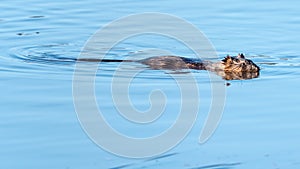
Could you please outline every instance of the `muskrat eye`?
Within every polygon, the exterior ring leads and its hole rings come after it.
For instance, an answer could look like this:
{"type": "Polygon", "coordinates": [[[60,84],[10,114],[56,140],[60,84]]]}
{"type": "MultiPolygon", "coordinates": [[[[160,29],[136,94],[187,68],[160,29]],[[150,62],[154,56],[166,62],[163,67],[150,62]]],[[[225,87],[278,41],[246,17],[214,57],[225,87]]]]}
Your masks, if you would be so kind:
{"type": "Polygon", "coordinates": [[[242,63],[242,70],[246,71],[247,69],[247,64],[246,63],[242,63]]]}
{"type": "Polygon", "coordinates": [[[241,62],[240,61],[238,58],[234,58],[233,61],[237,63],[241,62]]]}

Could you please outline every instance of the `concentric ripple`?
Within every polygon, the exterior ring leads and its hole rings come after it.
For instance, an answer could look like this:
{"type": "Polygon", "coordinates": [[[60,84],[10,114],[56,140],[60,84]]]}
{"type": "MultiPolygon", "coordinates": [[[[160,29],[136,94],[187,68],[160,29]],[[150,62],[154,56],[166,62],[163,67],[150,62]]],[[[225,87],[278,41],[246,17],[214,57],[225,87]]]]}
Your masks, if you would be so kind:
{"type": "Polygon", "coordinates": [[[75,60],[75,59],[80,51],[80,47],[74,44],[50,44],[46,45],[26,46],[12,48],[10,51],[10,56],[13,58],[23,62],[32,63],[51,65],[66,65],[73,64],[75,60]]]}

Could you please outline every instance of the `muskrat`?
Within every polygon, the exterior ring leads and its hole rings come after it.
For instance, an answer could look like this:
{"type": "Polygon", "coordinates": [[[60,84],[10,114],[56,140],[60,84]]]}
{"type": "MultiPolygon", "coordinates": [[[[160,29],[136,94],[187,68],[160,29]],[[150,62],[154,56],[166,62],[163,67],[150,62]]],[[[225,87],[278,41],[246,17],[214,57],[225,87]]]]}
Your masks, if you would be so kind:
{"type": "Polygon", "coordinates": [[[149,68],[154,69],[177,70],[188,69],[203,70],[207,70],[215,73],[220,76],[224,79],[227,80],[250,79],[258,77],[260,69],[254,62],[249,59],[246,59],[243,54],[239,54],[236,56],[231,56],[227,55],[225,58],[220,61],[216,62],[208,61],[204,61],[197,59],[193,59],[184,57],[176,56],[157,56],[144,59],[140,60],[126,60],[104,59],[93,59],[85,58],[77,59],[77,61],[94,62],[135,62],[143,64],[149,66],[149,68]]]}

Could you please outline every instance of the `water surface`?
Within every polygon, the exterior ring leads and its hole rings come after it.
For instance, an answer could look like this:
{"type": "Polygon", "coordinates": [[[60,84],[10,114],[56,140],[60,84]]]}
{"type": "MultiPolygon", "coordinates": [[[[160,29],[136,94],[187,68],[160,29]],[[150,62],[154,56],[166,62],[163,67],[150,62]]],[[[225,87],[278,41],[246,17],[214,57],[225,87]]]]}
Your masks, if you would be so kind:
{"type": "MultiPolygon", "coordinates": [[[[228,168],[299,168],[300,119],[298,102],[300,93],[298,89],[300,70],[299,43],[300,17],[298,1],[254,1],[244,2],[233,0],[223,3],[214,0],[209,2],[189,1],[162,1],[99,1],[91,0],[75,2],[71,1],[58,1],[44,2],[33,0],[18,2],[5,0],[1,3],[0,28],[1,39],[0,68],[1,87],[0,104],[0,132],[1,136],[0,147],[0,168],[156,168],[209,168],[213,169],[228,168]],[[102,150],[90,140],[80,126],[73,106],[72,89],[72,82],[74,67],[73,59],[77,57],[88,38],[97,30],[115,19],[131,14],[150,11],[168,13],[182,18],[193,24],[203,32],[216,48],[220,59],[228,54],[244,53],[262,68],[259,78],[241,81],[230,81],[230,86],[226,87],[226,103],[221,123],[212,137],[204,144],[198,144],[198,138],[207,114],[211,100],[211,90],[207,72],[192,71],[199,85],[200,103],[201,107],[195,125],[184,141],[167,153],[148,159],[131,159],[119,157],[102,150]]],[[[149,106],[149,94],[152,90],[161,89],[168,99],[165,113],[157,122],[150,125],[137,125],[124,120],[113,107],[110,89],[111,79],[118,65],[117,63],[102,63],[97,73],[96,86],[97,102],[105,112],[104,116],[116,130],[133,137],[149,137],[160,133],[170,126],[177,116],[180,100],[180,94],[175,81],[165,71],[147,70],[141,73],[134,79],[130,89],[130,96],[134,105],[141,110],[146,110],[149,106]]],[[[193,53],[180,43],[168,38],[151,35],[146,35],[128,39],[120,43],[109,52],[106,57],[120,59],[129,57],[138,59],[156,54],[154,49],[165,50],[180,56],[195,57],[193,53]]],[[[129,64],[127,71],[138,68],[143,65],[129,64]]],[[[185,74],[178,74],[178,78],[185,78],[185,74]]]]}

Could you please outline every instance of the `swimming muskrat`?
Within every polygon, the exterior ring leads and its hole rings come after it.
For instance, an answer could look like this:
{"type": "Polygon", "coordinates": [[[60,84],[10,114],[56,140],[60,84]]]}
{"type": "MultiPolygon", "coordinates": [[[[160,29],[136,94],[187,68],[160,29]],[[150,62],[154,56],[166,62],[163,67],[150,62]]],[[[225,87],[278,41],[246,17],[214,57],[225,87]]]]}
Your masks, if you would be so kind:
{"type": "Polygon", "coordinates": [[[207,61],[203,61],[198,59],[194,59],[177,56],[157,56],[144,59],[140,60],[125,60],[103,59],[93,59],[85,58],[77,59],[77,61],[94,62],[137,62],[142,64],[147,65],[152,69],[178,70],[187,69],[203,70],[207,70],[215,73],[223,78],[223,79],[228,80],[250,79],[258,77],[260,69],[255,63],[250,60],[245,58],[244,54],[239,54],[236,56],[231,56],[227,55],[223,60],[217,62],[207,61]]]}

